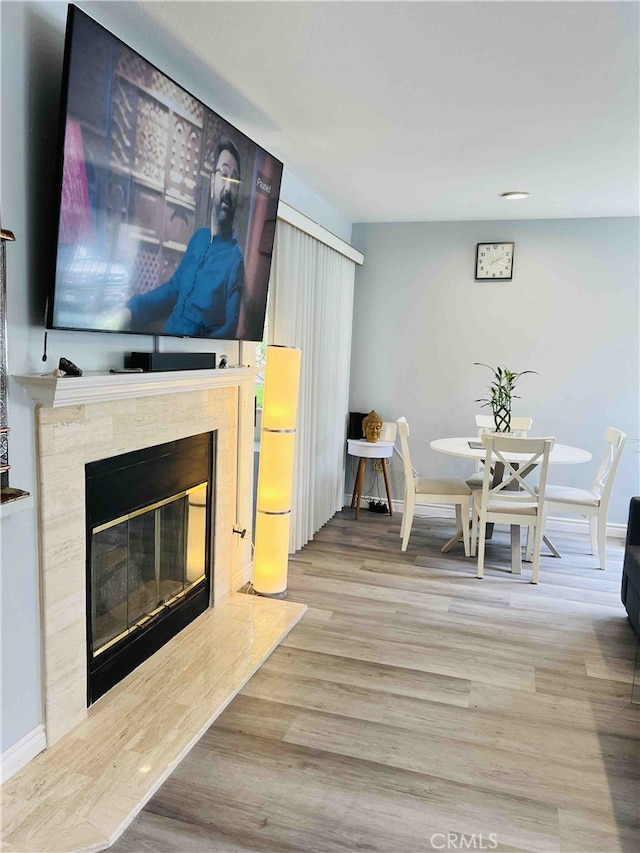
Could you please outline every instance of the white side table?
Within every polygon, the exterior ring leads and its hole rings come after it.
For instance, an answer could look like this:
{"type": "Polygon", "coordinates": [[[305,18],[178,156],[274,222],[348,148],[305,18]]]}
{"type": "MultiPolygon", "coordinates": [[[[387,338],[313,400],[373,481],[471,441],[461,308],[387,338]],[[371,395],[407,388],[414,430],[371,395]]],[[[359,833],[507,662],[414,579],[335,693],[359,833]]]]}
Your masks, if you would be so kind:
{"type": "Polygon", "coordinates": [[[355,505],[355,519],[359,519],[359,513],[365,469],[367,459],[381,460],[389,508],[389,515],[393,516],[392,503],[387,468],[384,460],[392,457],[395,443],[391,441],[378,440],[377,442],[370,442],[363,439],[348,439],[348,454],[359,458],[359,461],[351,504],[352,509],[355,505]]]}

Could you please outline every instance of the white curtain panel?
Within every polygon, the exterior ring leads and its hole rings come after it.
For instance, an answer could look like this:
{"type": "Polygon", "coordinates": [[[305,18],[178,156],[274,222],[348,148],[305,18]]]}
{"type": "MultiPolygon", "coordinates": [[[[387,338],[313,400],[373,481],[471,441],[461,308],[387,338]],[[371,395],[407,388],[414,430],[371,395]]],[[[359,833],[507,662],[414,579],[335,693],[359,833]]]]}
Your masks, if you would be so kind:
{"type": "Polygon", "coordinates": [[[293,226],[278,219],[270,284],[268,343],[300,347],[302,351],[300,389],[289,553],[300,549],[343,506],[346,440],[355,270],[354,262],[293,226]]]}

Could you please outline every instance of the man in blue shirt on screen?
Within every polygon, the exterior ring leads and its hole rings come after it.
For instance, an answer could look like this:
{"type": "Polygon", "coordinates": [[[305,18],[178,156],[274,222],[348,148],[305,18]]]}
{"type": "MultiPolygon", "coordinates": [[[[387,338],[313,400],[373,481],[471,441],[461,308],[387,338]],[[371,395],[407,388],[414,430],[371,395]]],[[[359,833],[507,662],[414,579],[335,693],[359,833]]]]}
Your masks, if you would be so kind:
{"type": "Polygon", "coordinates": [[[240,183],[239,153],[234,143],[224,136],[217,145],[214,161],[215,165],[211,180],[211,196],[212,204],[211,227],[198,229],[191,238],[182,261],[171,279],[151,291],[131,297],[128,301],[124,326],[132,331],[142,331],[150,322],[169,315],[164,328],[165,333],[178,336],[194,336],[227,339],[235,338],[244,283],[244,261],[241,249],[233,230],[233,226],[240,183]]]}

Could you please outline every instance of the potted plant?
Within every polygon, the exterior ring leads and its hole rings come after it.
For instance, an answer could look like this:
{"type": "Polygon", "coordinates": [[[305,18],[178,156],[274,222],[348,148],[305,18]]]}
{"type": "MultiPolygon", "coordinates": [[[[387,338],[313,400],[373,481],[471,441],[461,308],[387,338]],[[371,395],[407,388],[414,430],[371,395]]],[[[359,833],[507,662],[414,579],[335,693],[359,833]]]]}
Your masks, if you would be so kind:
{"type": "Polygon", "coordinates": [[[489,387],[489,397],[476,400],[475,402],[481,402],[484,406],[490,406],[493,414],[496,432],[510,432],[512,398],[520,398],[513,393],[518,379],[523,375],[538,372],[529,370],[515,373],[504,367],[499,366],[495,368],[482,363],[474,363],[475,365],[484,366],[491,370],[494,378],[489,387]]]}

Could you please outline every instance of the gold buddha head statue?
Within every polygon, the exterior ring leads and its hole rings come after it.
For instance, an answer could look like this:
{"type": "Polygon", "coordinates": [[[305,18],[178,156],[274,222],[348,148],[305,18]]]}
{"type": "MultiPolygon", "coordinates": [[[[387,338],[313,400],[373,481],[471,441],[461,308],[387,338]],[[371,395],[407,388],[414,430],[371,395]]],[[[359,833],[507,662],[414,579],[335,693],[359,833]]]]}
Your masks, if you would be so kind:
{"type": "Polygon", "coordinates": [[[380,438],[383,422],[379,415],[373,409],[363,420],[362,425],[364,438],[370,442],[377,442],[380,438]]]}

